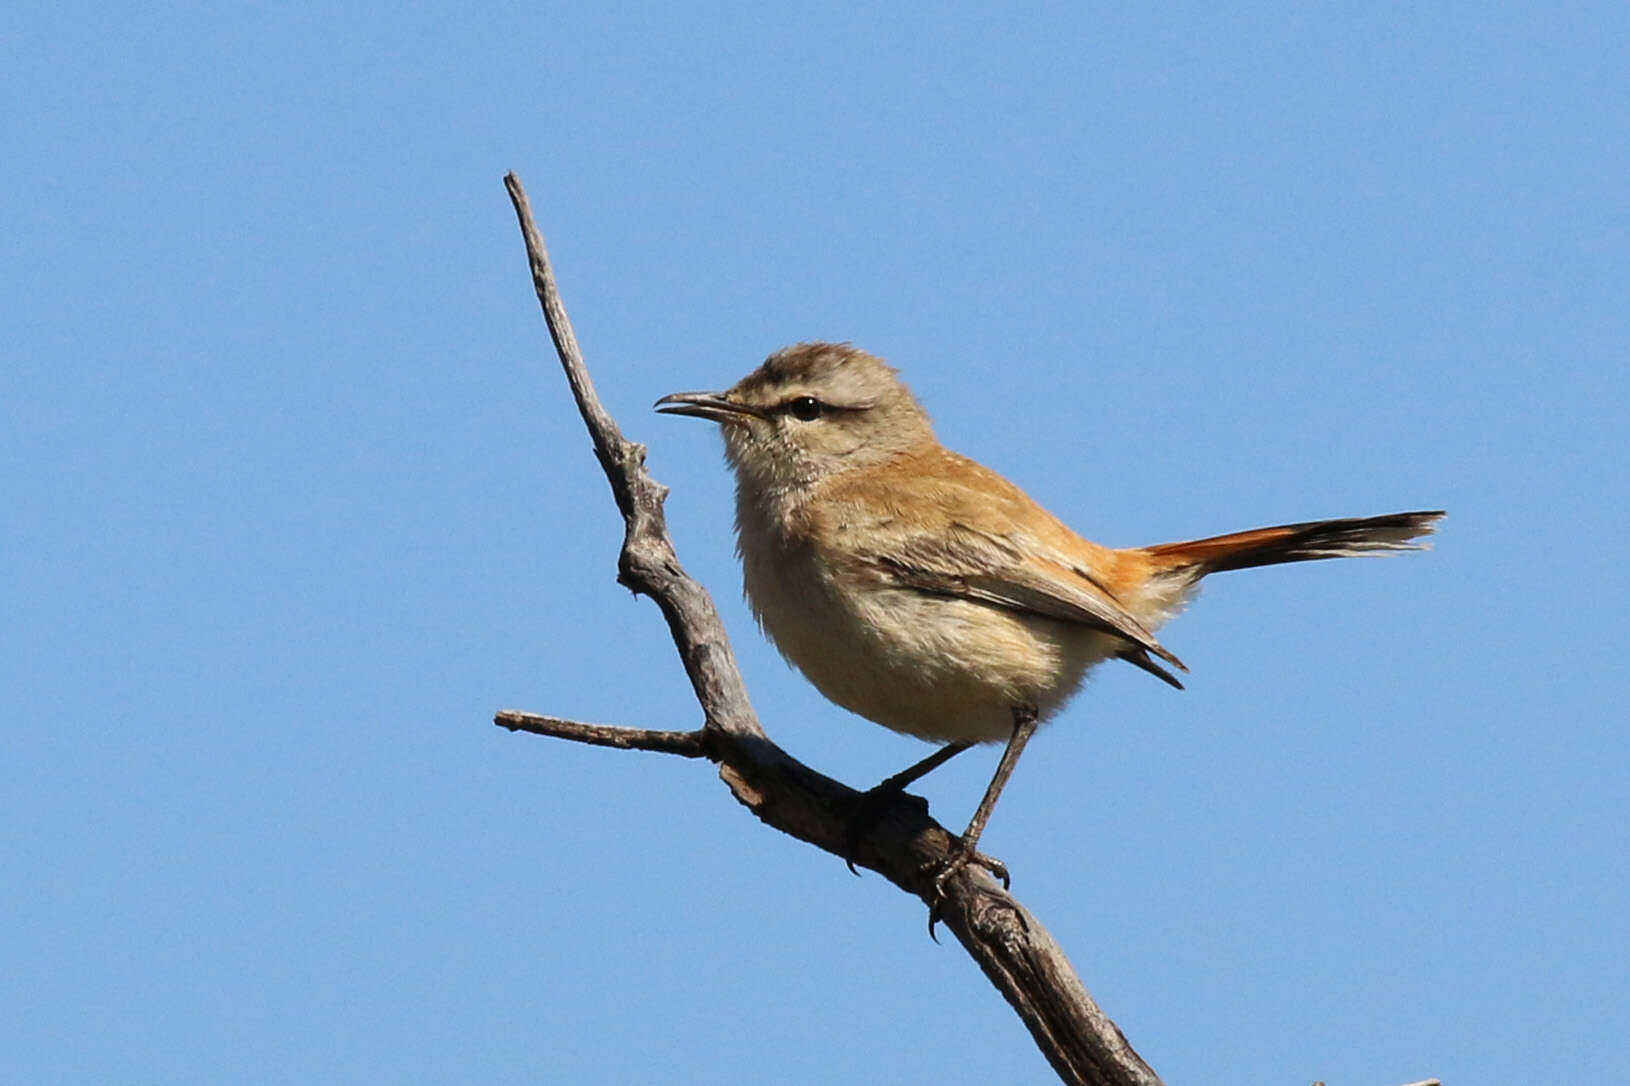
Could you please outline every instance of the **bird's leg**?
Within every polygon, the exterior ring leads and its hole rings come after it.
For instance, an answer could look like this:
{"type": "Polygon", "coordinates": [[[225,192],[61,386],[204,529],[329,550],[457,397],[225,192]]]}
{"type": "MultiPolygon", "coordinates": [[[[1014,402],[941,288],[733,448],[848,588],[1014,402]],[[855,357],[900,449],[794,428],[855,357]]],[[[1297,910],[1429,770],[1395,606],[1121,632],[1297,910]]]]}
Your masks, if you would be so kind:
{"type": "Polygon", "coordinates": [[[897,795],[910,785],[974,744],[954,741],[882,782],[862,794],[859,809],[849,824],[845,861],[851,872],[858,875],[853,858],[858,850],[859,842],[878,820],[897,795]]]}
{"type": "Polygon", "coordinates": [[[1001,880],[1005,889],[1010,883],[1008,872],[1002,863],[977,852],[977,844],[992,811],[1025,746],[1038,727],[1037,710],[1033,707],[1024,706],[1013,709],[1014,727],[992,779],[967,828],[942,864],[935,878],[935,900],[930,913],[930,932],[932,936],[946,881],[970,861],[985,869],[1001,880]]]}
{"type": "Polygon", "coordinates": [[[898,792],[939,767],[956,755],[970,748],[974,744],[965,742],[952,742],[932,754],[881,782],[870,791],[874,792],[893,791],[898,792]]]}

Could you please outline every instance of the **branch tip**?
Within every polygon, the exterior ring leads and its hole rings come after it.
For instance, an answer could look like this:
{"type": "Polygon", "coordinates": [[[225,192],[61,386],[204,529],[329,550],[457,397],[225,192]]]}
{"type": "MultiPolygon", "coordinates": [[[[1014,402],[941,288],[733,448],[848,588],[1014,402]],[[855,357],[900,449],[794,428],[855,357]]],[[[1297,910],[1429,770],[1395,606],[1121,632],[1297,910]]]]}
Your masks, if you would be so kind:
{"type": "Polygon", "coordinates": [[[672,731],[643,729],[580,722],[505,709],[495,715],[494,724],[513,732],[519,731],[597,746],[643,750],[695,758],[707,756],[704,731],[672,731]]]}

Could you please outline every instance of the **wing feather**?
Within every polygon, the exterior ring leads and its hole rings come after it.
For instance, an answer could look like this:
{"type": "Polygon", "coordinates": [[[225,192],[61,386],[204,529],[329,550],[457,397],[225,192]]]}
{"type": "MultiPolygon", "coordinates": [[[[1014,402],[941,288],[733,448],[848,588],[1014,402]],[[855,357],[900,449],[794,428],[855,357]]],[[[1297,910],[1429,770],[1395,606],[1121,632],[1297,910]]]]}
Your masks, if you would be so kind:
{"type": "MultiPolygon", "coordinates": [[[[899,585],[939,595],[961,598],[1101,629],[1119,635],[1129,642],[1129,661],[1147,670],[1158,668],[1147,657],[1150,652],[1181,670],[1188,669],[1089,571],[1018,537],[992,535],[956,522],[947,537],[923,535],[903,540],[895,539],[889,551],[860,555],[888,574],[899,585]]],[[[1176,683],[1169,675],[1155,669],[1166,681],[1176,683]]]]}

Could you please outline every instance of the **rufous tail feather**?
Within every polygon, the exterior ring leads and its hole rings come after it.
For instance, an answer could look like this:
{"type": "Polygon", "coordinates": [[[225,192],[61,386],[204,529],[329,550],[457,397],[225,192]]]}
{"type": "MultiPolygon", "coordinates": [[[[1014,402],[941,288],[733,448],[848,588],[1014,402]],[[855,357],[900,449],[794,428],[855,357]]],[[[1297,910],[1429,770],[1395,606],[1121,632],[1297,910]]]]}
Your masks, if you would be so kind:
{"type": "Polygon", "coordinates": [[[1444,511],[1410,512],[1363,518],[1343,518],[1262,528],[1196,540],[1161,544],[1144,549],[1158,569],[1176,570],[1192,568],[1197,577],[1217,572],[1275,564],[1426,549],[1417,539],[1432,534],[1444,511]]]}

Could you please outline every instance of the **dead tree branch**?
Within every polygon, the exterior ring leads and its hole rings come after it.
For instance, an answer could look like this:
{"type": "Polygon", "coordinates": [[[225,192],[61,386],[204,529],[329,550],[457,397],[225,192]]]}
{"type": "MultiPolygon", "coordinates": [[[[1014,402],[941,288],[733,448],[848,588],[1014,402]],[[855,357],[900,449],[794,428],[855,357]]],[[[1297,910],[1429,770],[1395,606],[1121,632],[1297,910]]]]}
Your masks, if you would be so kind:
{"type": "MultiPolygon", "coordinates": [[[[694,732],[651,731],[585,724],[511,711],[499,713],[494,723],[507,728],[594,744],[710,758],[737,799],[766,824],[843,858],[848,851],[848,828],[859,812],[862,794],[801,764],[768,739],[751,707],[721,622],[706,591],[683,572],[666,529],[663,504],[667,491],[644,470],[645,447],[626,439],[598,399],[579,350],[520,180],[513,173],[504,178],[524,237],[536,291],[571,390],[627,528],[619,562],[619,583],[657,602],[705,715],[704,728],[694,732]]],[[[946,925],[1017,1012],[1061,1080],[1088,1086],[1153,1086],[1160,1081],[1090,997],[1064,955],[1038,919],[972,864],[948,881],[939,911],[946,925]]],[[[931,873],[953,844],[953,836],[929,816],[924,800],[902,794],[863,839],[853,859],[929,904],[935,892],[931,873]]]]}
{"type": "Polygon", "coordinates": [[[562,738],[591,745],[669,753],[693,758],[706,757],[705,732],[701,730],[691,731],[664,731],[585,723],[509,710],[496,714],[495,723],[512,731],[522,731],[549,737],[562,738]]]}

